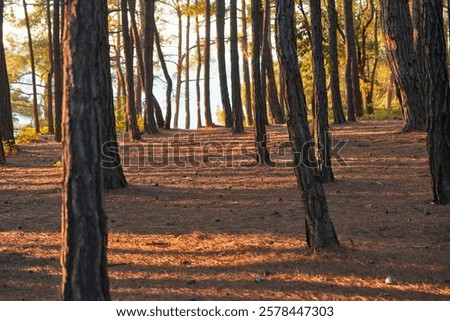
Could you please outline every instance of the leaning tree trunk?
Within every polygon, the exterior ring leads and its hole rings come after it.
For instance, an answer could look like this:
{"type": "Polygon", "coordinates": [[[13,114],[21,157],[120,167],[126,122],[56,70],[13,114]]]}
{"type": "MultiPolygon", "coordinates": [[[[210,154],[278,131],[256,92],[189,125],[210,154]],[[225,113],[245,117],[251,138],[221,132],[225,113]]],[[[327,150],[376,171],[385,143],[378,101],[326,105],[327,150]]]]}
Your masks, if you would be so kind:
{"type": "MultiPolygon", "coordinates": [[[[15,144],[13,123],[12,114],[12,109],[10,95],[10,88],[8,75],[6,61],[5,51],[3,41],[3,21],[4,1],[0,0],[0,133],[2,136],[4,141],[8,143],[13,148],[15,144]]],[[[0,144],[2,144],[3,140],[0,140],[0,144]]]]}
{"type": "Polygon", "coordinates": [[[24,11],[28,38],[29,54],[30,54],[31,72],[33,100],[34,121],[35,129],[36,133],[40,133],[40,129],[39,108],[37,98],[36,70],[35,65],[35,60],[33,44],[31,30],[30,22],[28,13],[26,0],[23,0],[24,11]]]}
{"type": "Polygon", "coordinates": [[[159,33],[157,29],[155,20],[153,20],[154,29],[155,33],[155,44],[157,48],[158,55],[160,64],[162,68],[167,85],[166,90],[166,114],[164,122],[164,129],[170,129],[170,126],[172,114],[172,108],[171,97],[172,93],[173,83],[168,70],[164,55],[162,51],[160,40],[159,33]]]}
{"type": "Polygon", "coordinates": [[[338,17],[337,13],[335,0],[328,0],[327,7],[328,16],[329,24],[329,41],[330,63],[330,78],[331,96],[333,112],[333,118],[334,124],[340,124],[346,121],[342,105],[342,100],[340,90],[339,69],[338,50],[337,35],[338,17]]]}
{"type": "Polygon", "coordinates": [[[238,41],[237,11],[237,0],[230,0],[230,47],[231,69],[232,93],[233,119],[233,133],[239,134],[244,132],[243,117],[243,113],[241,93],[240,71],[239,64],[238,41]]]}
{"type": "Polygon", "coordinates": [[[446,58],[446,47],[444,30],[442,1],[438,0],[432,0],[428,1],[424,1],[422,17],[422,24],[424,56],[426,64],[427,86],[428,126],[428,143],[429,161],[432,179],[433,196],[435,204],[441,204],[445,205],[450,203],[450,96],[448,70],[448,66],[446,58]]]}
{"type": "Polygon", "coordinates": [[[220,89],[222,106],[224,110],[225,114],[225,126],[231,129],[233,125],[232,116],[232,112],[227,82],[226,62],[225,57],[225,37],[224,33],[225,21],[225,0],[216,0],[216,18],[217,40],[217,53],[218,55],[217,60],[219,71],[220,89]]]}
{"type": "Polygon", "coordinates": [[[322,26],[321,17],[321,0],[315,0],[310,3],[312,30],[311,34],[312,38],[313,66],[314,76],[314,123],[315,137],[319,148],[317,154],[323,183],[334,181],[334,177],[331,165],[329,128],[328,119],[328,104],[326,84],[326,78],[324,62],[322,26]]]}
{"type": "Polygon", "coordinates": [[[261,70],[260,60],[261,54],[261,31],[262,25],[261,13],[262,7],[261,0],[251,0],[252,32],[253,51],[252,60],[252,71],[253,99],[255,115],[255,139],[257,155],[257,160],[259,164],[272,165],[269,153],[267,149],[266,121],[265,114],[265,105],[263,101],[261,70]]]}
{"type": "Polygon", "coordinates": [[[109,93],[103,91],[110,85],[105,72],[109,67],[108,61],[104,61],[107,54],[101,51],[106,49],[104,44],[107,40],[107,0],[67,0],[66,23],[64,42],[64,108],[63,124],[64,140],[63,155],[64,173],[62,211],[62,235],[63,245],[61,262],[62,266],[62,299],[67,300],[110,300],[106,253],[107,239],[107,220],[104,208],[103,172],[100,167],[102,134],[101,128],[103,111],[109,103],[109,93]]]}
{"type": "Polygon", "coordinates": [[[426,111],[424,98],[425,96],[420,74],[420,69],[414,49],[413,33],[408,1],[398,1],[380,0],[381,10],[381,22],[385,40],[387,56],[392,74],[400,91],[401,101],[405,119],[405,124],[403,131],[407,132],[414,131],[424,131],[426,128],[426,111]]]}
{"type": "Polygon", "coordinates": [[[284,94],[286,99],[287,107],[287,120],[290,139],[293,144],[292,149],[297,180],[305,206],[307,243],[313,249],[334,247],[339,245],[332,221],[329,215],[325,194],[320,181],[320,175],[317,168],[317,163],[313,152],[314,146],[308,125],[306,109],[306,103],[301,76],[299,70],[297,55],[294,16],[294,0],[278,0],[276,20],[277,28],[277,48],[279,63],[285,90],[284,94]]]}

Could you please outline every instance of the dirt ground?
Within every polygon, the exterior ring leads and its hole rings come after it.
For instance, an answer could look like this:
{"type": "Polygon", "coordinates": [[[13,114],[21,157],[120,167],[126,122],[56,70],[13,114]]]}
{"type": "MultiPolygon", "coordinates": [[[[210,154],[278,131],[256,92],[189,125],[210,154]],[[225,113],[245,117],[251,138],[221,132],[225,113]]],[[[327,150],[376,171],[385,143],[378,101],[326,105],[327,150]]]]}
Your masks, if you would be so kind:
{"type": "MultiPolygon", "coordinates": [[[[271,151],[278,167],[255,166],[251,157],[254,152],[251,129],[244,135],[233,135],[223,128],[193,131],[165,131],[153,137],[145,136],[143,142],[125,144],[122,148],[125,171],[129,184],[126,189],[106,192],[106,205],[109,222],[109,272],[112,296],[116,300],[450,300],[450,207],[432,205],[425,135],[421,133],[399,134],[402,125],[401,121],[362,121],[355,124],[333,126],[334,170],[336,181],[325,186],[329,208],[342,248],[331,252],[309,253],[305,241],[304,212],[293,169],[289,165],[290,154],[285,126],[269,126],[271,151]],[[392,285],[385,282],[389,275],[393,281],[392,285]]],[[[62,169],[53,165],[59,158],[61,148],[58,143],[42,141],[20,146],[20,152],[8,158],[8,166],[0,169],[0,300],[58,300],[60,283],[60,216],[62,169]]]]}

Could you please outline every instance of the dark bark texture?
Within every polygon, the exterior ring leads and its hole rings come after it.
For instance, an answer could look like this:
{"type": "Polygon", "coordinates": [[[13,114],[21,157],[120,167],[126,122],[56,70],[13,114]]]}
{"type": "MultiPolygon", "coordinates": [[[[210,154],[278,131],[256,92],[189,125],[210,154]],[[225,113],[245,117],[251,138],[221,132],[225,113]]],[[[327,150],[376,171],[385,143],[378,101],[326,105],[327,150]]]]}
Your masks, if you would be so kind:
{"type": "Polygon", "coordinates": [[[438,0],[423,1],[422,25],[424,56],[426,62],[427,96],[427,104],[429,109],[428,120],[428,145],[429,159],[432,181],[433,198],[435,203],[444,205],[450,203],[450,95],[448,73],[448,67],[446,57],[446,48],[443,17],[442,1],[438,0]]]}
{"type": "Polygon", "coordinates": [[[103,90],[109,86],[107,77],[100,66],[105,66],[104,43],[108,36],[105,32],[107,20],[107,7],[106,0],[67,0],[65,13],[67,26],[64,33],[64,121],[63,153],[64,175],[62,209],[62,236],[63,244],[61,261],[62,265],[62,299],[67,300],[110,300],[106,253],[107,236],[106,217],[104,206],[103,172],[100,167],[102,134],[101,125],[103,113],[107,100],[103,98],[103,90]]]}
{"type": "Polygon", "coordinates": [[[242,28],[241,46],[242,50],[243,75],[243,78],[245,90],[245,101],[246,119],[249,126],[253,126],[253,114],[251,96],[251,84],[250,80],[249,57],[248,47],[247,20],[247,14],[246,1],[242,0],[241,3],[242,28]]]}
{"type": "Polygon", "coordinates": [[[211,31],[211,5],[210,0],[205,0],[205,37],[204,60],[204,110],[206,127],[211,127],[214,125],[212,119],[211,111],[210,94],[210,53],[211,31]]]}
{"type": "Polygon", "coordinates": [[[307,243],[313,249],[334,247],[339,245],[335,230],[328,211],[326,199],[316,161],[313,150],[314,146],[308,125],[304,92],[298,64],[296,42],[294,18],[294,0],[278,0],[277,5],[276,23],[277,27],[277,48],[280,67],[285,90],[284,94],[287,106],[287,121],[290,139],[293,145],[292,149],[297,180],[305,206],[307,243]]]}
{"type": "Polygon", "coordinates": [[[5,51],[3,41],[3,21],[4,1],[0,0],[0,124],[0,133],[2,136],[4,141],[8,142],[9,145],[14,146],[14,131],[12,115],[12,109],[10,95],[10,89],[8,76],[7,69],[5,51]]]}
{"type": "Polygon", "coordinates": [[[231,69],[232,93],[233,119],[233,133],[238,134],[244,132],[243,119],[243,113],[241,92],[240,71],[239,64],[238,41],[237,11],[237,0],[230,0],[230,47],[231,69]]]}
{"type": "Polygon", "coordinates": [[[426,105],[424,100],[425,94],[420,75],[420,69],[414,47],[412,21],[409,9],[409,2],[404,0],[398,1],[380,0],[381,10],[381,22],[385,41],[387,57],[389,61],[390,68],[400,92],[405,121],[404,132],[426,130],[426,105]]]}

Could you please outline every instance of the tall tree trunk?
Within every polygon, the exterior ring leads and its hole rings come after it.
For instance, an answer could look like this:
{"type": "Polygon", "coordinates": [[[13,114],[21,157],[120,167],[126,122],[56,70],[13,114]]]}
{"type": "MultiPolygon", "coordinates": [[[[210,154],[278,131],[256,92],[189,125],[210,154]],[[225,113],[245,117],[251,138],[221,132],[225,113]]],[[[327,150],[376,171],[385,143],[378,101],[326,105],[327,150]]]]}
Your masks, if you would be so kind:
{"type": "Polygon", "coordinates": [[[233,120],[233,133],[239,134],[244,132],[243,117],[243,113],[241,93],[240,71],[239,64],[238,40],[237,9],[237,0],[230,0],[230,48],[231,70],[232,92],[233,120]]]}
{"type": "Polygon", "coordinates": [[[417,62],[417,56],[415,55],[412,25],[409,9],[409,5],[407,1],[396,1],[380,0],[381,10],[381,22],[385,40],[387,56],[392,74],[394,75],[395,81],[400,91],[402,108],[404,113],[405,121],[405,125],[403,131],[407,132],[412,131],[424,131],[426,127],[426,111],[424,98],[425,96],[420,74],[420,67],[417,62]]]}
{"type": "Polygon", "coordinates": [[[121,12],[122,32],[126,74],[125,80],[126,84],[126,111],[128,127],[129,131],[131,131],[131,136],[132,140],[140,140],[141,138],[137,122],[135,102],[134,95],[134,80],[133,57],[133,47],[129,31],[128,14],[127,0],[121,0],[121,12]]]}
{"type": "Polygon", "coordinates": [[[210,55],[211,33],[211,5],[210,0],[205,0],[205,37],[204,60],[204,105],[205,121],[206,127],[210,127],[214,126],[212,119],[211,111],[210,94],[210,55]]]}
{"type": "Polygon", "coordinates": [[[241,0],[242,31],[241,44],[242,52],[243,72],[243,76],[245,92],[245,101],[246,119],[249,126],[253,126],[253,116],[251,96],[251,86],[250,79],[249,60],[248,43],[247,24],[247,9],[245,0],[241,0]]]}
{"type": "Polygon", "coordinates": [[[39,108],[37,98],[37,89],[36,78],[35,61],[33,44],[31,32],[31,28],[28,13],[26,0],[23,0],[23,4],[26,24],[28,39],[28,43],[30,56],[31,70],[32,87],[33,97],[34,123],[36,132],[39,133],[40,129],[39,108]]]}
{"type": "Polygon", "coordinates": [[[61,52],[60,31],[61,27],[60,20],[61,4],[61,0],[54,0],[53,19],[53,54],[54,74],[54,98],[55,120],[55,141],[60,142],[62,141],[62,131],[61,127],[62,121],[62,60],[61,52]]]}
{"type": "Polygon", "coordinates": [[[64,142],[63,153],[64,175],[62,209],[62,299],[67,300],[111,300],[108,283],[106,250],[107,242],[107,221],[104,206],[103,172],[100,168],[102,135],[102,116],[110,97],[103,91],[109,86],[106,71],[110,68],[105,59],[106,53],[101,54],[107,40],[107,0],[67,0],[66,23],[64,42],[64,142]]]}
{"type": "Polygon", "coordinates": [[[337,31],[338,21],[338,17],[335,0],[327,0],[327,8],[329,24],[329,41],[330,63],[330,78],[331,96],[333,112],[333,119],[335,124],[340,124],[346,121],[342,105],[342,100],[340,92],[339,67],[338,52],[337,31]]]}
{"type": "Polygon", "coordinates": [[[312,38],[313,67],[314,75],[314,96],[315,106],[314,121],[315,137],[317,142],[318,148],[317,156],[323,183],[334,181],[334,177],[331,165],[330,146],[328,115],[328,104],[326,84],[326,76],[324,63],[323,44],[321,13],[321,0],[315,0],[310,3],[312,30],[311,34],[312,38]]]}
{"type": "Polygon", "coordinates": [[[378,13],[375,9],[374,18],[374,46],[375,56],[374,60],[370,74],[369,85],[369,89],[366,96],[366,110],[367,114],[374,114],[374,107],[373,100],[374,92],[376,77],[376,72],[378,64],[379,58],[379,54],[378,31],[378,13]]]}
{"type": "Polygon", "coordinates": [[[232,112],[228,89],[226,68],[225,51],[225,36],[224,32],[225,22],[225,0],[216,0],[216,19],[217,39],[216,43],[217,47],[219,75],[220,84],[221,100],[223,109],[225,113],[225,126],[232,129],[233,123],[232,112]]]}
{"type": "MultiPolygon", "coordinates": [[[[154,78],[153,71],[153,59],[154,37],[155,33],[154,26],[155,26],[154,19],[154,1],[146,1],[144,10],[145,14],[144,37],[144,45],[145,79],[144,83],[145,85],[146,107],[146,118],[148,126],[148,130],[150,134],[154,134],[158,133],[154,113],[156,99],[153,94],[153,82],[154,78]]],[[[155,108],[159,110],[160,117],[162,117],[161,109],[158,107],[155,108]]]]}
{"type": "Polygon", "coordinates": [[[6,61],[5,51],[3,41],[3,28],[4,6],[4,1],[0,0],[0,133],[4,140],[0,140],[0,145],[4,141],[8,143],[12,147],[14,147],[15,143],[11,101],[10,94],[10,88],[8,75],[6,61]]]}
{"type": "Polygon", "coordinates": [[[255,139],[258,164],[273,165],[267,148],[266,121],[264,116],[265,112],[265,105],[263,102],[262,90],[261,67],[260,61],[261,53],[261,40],[262,21],[261,17],[262,5],[261,0],[251,0],[252,32],[253,53],[252,60],[252,70],[253,100],[255,115],[255,139]]]}
{"type": "MultiPolygon", "coordinates": [[[[188,129],[190,128],[190,20],[191,16],[189,12],[186,17],[186,26],[185,49],[185,57],[186,61],[185,68],[185,128],[188,129]]],[[[189,9],[190,4],[190,0],[187,0],[186,5],[189,9]]]]}
{"type": "Polygon", "coordinates": [[[266,92],[268,97],[268,103],[272,118],[273,123],[278,124],[282,124],[285,122],[282,114],[281,107],[278,97],[278,93],[273,65],[272,49],[271,40],[270,22],[271,16],[271,7],[270,9],[271,1],[269,0],[264,0],[264,26],[262,50],[262,58],[264,62],[265,74],[267,82],[266,92]]]}
{"type": "MultiPolygon", "coordinates": [[[[202,126],[201,115],[201,91],[200,86],[202,62],[202,50],[201,43],[200,32],[199,13],[197,13],[195,19],[196,36],[197,56],[197,60],[196,83],[196,93],[197,115],[197,128],[201,128],[202,126]]],[[[199,5],[198,0],[195,0],[195,4],[197,8],[199,5]]]]}
{"type": "Polygon", "coordinates": [[[295,171],[299,188],[305,205],[306,215],[306,239],[309,246],[314,249],[336,247],[339,243],[327,207],[326,197],[322,186],[314,153],[308,153],[314,146],[308,125],[306,109],[306,103],[297,57],[294,17],[294,0],[278,0],[276,20],[277,28],[277,47],[280,69],[285,86],[285,96],[287,104],[287,120],[290,139],[293,143],[292,150],[294,158],[295,171]]]}
{"type": "Polygon", "coordinates": [[[428,137],[427,141],[428,145],[429,161],[432,179],[433,199],[434,203],[444,205],[450,203],[450,92],[449,85],[448,66],[446,58],[446,47],[443,18],[443,10],[442,1],[438,0],[431,0],[427,1],[423,1],[422,25],[424,56],[426,64],[427,86],[427,98],[426,102],[429,111],[428,116],[428,137]]]}
{"type": "Polygon", "coordinates": [[[174,124],[174,128],[178,128],[179,112],[180,105],[181,89],[182,69],[183,65],[182,42],[183,35],[182,30],[183,25],[182,24],[182,13],[180,5],[179,0],[177,0],[177,5],[176,10],[178,21],[178,48],[177,71],[177,80],[175,98],[175,103],[174,124]]]}
{"type": "Polygon", "coordinates": [[[161,66],[163,71],[166,82],[166,114],[163,129],[170,129],[170,126],[172,114],[172,109],[171,98],[173,85],[162,50],[161,45],[159,34],[156,26],[156,22],[153,21],[155,33],[155,43],[157,48],[159,60],[161,66]]]}
{"type": "Polygon", "coordinates": [[[55,132],[54,128],[53,109],[53,97],[52,82],[54,69],[53,54],[52,31],[51,15],[50,0],[47,0],[46,5],[47,34],[48,38],[48,44],[49,66],[49,70],[47,76],[47,103],[46,114],[48,129],[49,134],[54,134],[55,132]]]}
{"type": "Polygon", "coordinates": [[[361,92],[359,82],[359,76],[357,63],[353,17],[353,7],[352,0],[344,0],[345,31],[346,53],[346,70],[345,74],[347,95],[348,121],[356,121],[355,116],[361,116],[363,110],[361,92]]]}

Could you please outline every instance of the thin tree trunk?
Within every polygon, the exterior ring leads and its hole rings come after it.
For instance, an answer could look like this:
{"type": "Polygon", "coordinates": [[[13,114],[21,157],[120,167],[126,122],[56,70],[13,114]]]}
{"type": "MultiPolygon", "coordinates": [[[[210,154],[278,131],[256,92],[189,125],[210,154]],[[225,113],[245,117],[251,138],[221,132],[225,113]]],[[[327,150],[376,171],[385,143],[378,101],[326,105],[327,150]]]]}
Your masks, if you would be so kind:
{"type": "Polygon", "coordinates": [[[374,112],[374,107],[373,100],[374,92],[376,77],[376,72],[378,64],[379,58],[378,30],[378,13],[376,10],[374,14],[375,15],[374,19],[374,46],[375,56],[370,75],[369,84],[369,89],[367,93],[366,100],[366,110],[367,114],[373,114],[374,112]]]}
{"type": "Polygon", "coordinates": [[[245,105],[247,125],[252,126],[253,124],[253,116],[251,96],[251,84],[250,80],[249,59],[248,45],[247,22],[247,14],[246,2],[245,0],[241,0],[242,31],[241,44],[242,52],[243,72],[243,76],[245,92],[245,105]]]}
{"type": "Polygon", "coordinates": [[[55,141],[60,142],[62,141],[62,131],[61,127],[62,121],[62,59],[61,51],[60,32],[61,26],[60,22],[61,0],[54,0],[53,19],[53,46],[54,82],[54,98],[55,120],[55,141]]]}
{"type": "Polygon", "coordinates": [[[166,115],[164,125],[164,129],[170,129],[170,126],[172,114],[172,109],[171,98],[173,85],[162,50],[160,40],[159,33],[157,29],[155,21],[153,21],[155,33],[155,43],[157,48],[160,64],[163,70],[164,76],[166,80],[166,115]]]}
{"type": "Polygon", "coordinates": [[[63,155],[64,173],[62,211],[62,237],[63,243],[62,256],[62,299],[67,300],[111,300],[108,283],[106,250],[107,242],[107,219],[104,206],[103,172],[100,167],[102,135],[101,131],[102,121],[101,117],[110,97],[104,99],[104,91],[108,83],[105,72],[109,67],[104,60],[106,53],[102,54],[107,37],[107,7],[106,0],[67,0],[66,23],[64,42],[64,144],[63,155]]]}
{"type": "Polygon", "coordinates": [[[321,0],[315,0],[310,3],[312,31],[311,33],[312,39],[313,65],[314,75],[314,97],[315,104],[314,122],[315,136],[318,147],[317,159],[318,158],[320,172],[324,183],[330,182],[334,180],[334,177],[331,165],[330,146],[328,115],[328,103],[326,85],[326,76],[324,63],[323,44],[321,13],[321,0]]]}
{"type": "Polygon", "coordinates": [[[335,230],[328,211],[326,197],[322,186],[315,156],[311,151],[314,147],[307,120],[306,103],[297,57],[295,28],[294,21],[294,0],[278,0],[276,17],[277,31],[277,47],[280,69],[285,86],[285,96],[287,104],[287,120],[290,139],[293,143],[292,150],[297,181],[305,206],[306,216],[305,220],[306,232],[306,240],[309,247],[314,249],[335,247],[339,245],[335,230]]]}
{"type": "Polygon", "coordinates": [[[125,78],[126,86],[126,109],[128,128],[131,133],[131,140],[140,140],[141,138],[137,122],[135,102],[134,95],[134,80],[133,57],[133,47],[129,31],[128,16],[127,0],[121,0],[121,12],[122,32],[126,74],[125,78]]]}
{"type": "Polygon", "coordinates": [[[218,56],[217,60],[219,72],[219,76],[221,97],[222,106],[225,113],[225,126],[229,128],[233,128],[233,122],[231,105],[229,95],[227,80],[226,64],[225,55],[225,37],[224,33],[225,21],[225,0],[216,0],[216,18],[217,40],[216,42],[217,46],[217,52],[218,56]]]}
{"type": "Polygon", "coordinates": [[[210,0],[205,0],[205,37],[204,60],[204,105],[205,121],[206,127],[213,127],[214,125],[212,118],[211,112],[210,91],[210,55],[211,33],[211,5],[210,0]]]}
{"type": "Polygon", "coordinates": [[[28,13],[26,0],[23,0],[23,4],[26,24],[28,39],[28,43],[30,56],[32,84],[33,98],[34,123],[36,132],[39,133],[40,129],[39,108],[37,98],[36,72],[35,67],[35,61],[33,45],[32,37],[31,32],[31,28],[28,13]]]}
{"type": "Polygon", "coordinates": [[[182,32],[182,14],[180,6],[179,0],[177,0],[177,5],[176,10],[178,21],[178,49],[177,72],[177,80],[175,98],[175,103],[174,124],[174,128],[178,128],[179,112],[180,105],[181,89],[182,69],[183,65],[182,42],[183,35],[182,32]]]}
{"type": "Polygon", "coordinates": [[[253,100],[255,115],[255,139],[258,163],[271,166],[273,163],[270,158],[267,148],[266,121],[264,116],[265,112],[264,110],[265,106],[263,102],[262,88],[261,69],[260,59],[261,55],[261,40],[262,21],[261,17],[262,5],[261,0],[251,0],[252,32],[253,51],[252,62],[252,70],[253,100]]]}
{"type": "MultiPolygon", "coordinates": [[[[154,1],[146,1],[144,10],[145,14],[144,37],[144,46],[145,78],[144,85],[145,83],[146,108],[146,118],[148,126],[148,130],[150,134],[154,134],[158,133],[154,113],[154,108],[156,100],[153,94],[153,82],[154,78],[153,71],[153,58],[154,38],[155,32],[153,27],[155,26],[154,19],[154,1]]],[[[159,111],[160,116],[162,117],[161,109],[158,107],[155,108],[160,110],[159,111]]]]}
{"type": "Polygon", "coordinates": [[[338,15],[336,9],[336,5],[335,0],[328,0],[327,4],[327,8],[329,24],[329,41],[330,63],[330,78],[331,94],[333,113],[333,119],[335,124],[340,124],[346,121],[342,105],[342,100],[340,90],[339,70],[338,49],[337,37],[338,15]]]}
{"type": "Polygon", "coordinates": [[[231,70],[232,92],[233,120],[233,134],[239,134],[244,132],[243,117],[243,113],[241,93],[240,71],[239,64],[238,37],[237,0],[230,0],[230,48],[231,70]]]}
{"type": "Polygon", "coordinates": [[[11,100],[10,95],[10,88],[8,75],[6,61],[5,51],[3,41],[3,33],[4,1],[0,0],[0,133],[3,138],[3,140],[0,140],[0,145],[4,141],[12,148],[15,146],[14,129],[13,125],[12,112],[11,100]]]}
{"type": "Polygon", "coordinates": [[[450,203],[450,106],[450,94],[448,70],[448,64],[446,58],[446,48],[443,18],[443,10],[442,1],[438,0],[430,0],[428,1],[423,1],[422,24],[423,44],[427,75],[427,98],[426,102],[429,111],[428,116],[428,145],[429,161],[432,180],[433,199],[434,203],[438,204],[445,205],[450,203]]]}
{"type": "MultiPolygon", "coordinates": [[[[190,19],[191,17],[189,12],[186,17],[186,26],[185,49],[185,57],[186,61],[185,68],[185,128],[188,129],[190,128],[190,19]]],[[[190,5],[190,0],[187,0],[186,5],[188,8],[190,5]]]]}
{"type": "Polygon", "coordinates": [[[361,116],[363,108],[359,81],[359,76],[357,63],[353,17],[353,7],[352,0],[344,0],[345,31],[346,55],[346,70],[345,77],[346,81],[347,99],[346,99],[348,111],[348,121],[355,121],[357,116],[361,116]]]}
{"type": "Polygon", "coordinates": [[[49,70],[47,76],[47,103],[46,114],[48,129],[49,134],[54,134],[55,132],[54,126],[53,111],[53,97],[52,82],[54,70],[53,46],[52,39],[52,30],[51,15],[50,0],[47,0],[46,5],[47,34],[48,38],[48,44],[49,66],[49,70]]]}
{"type": "Polygon", "coordinates": [[[270,26],[271,12],[270,8],[271,2],[270,0],[264,0],[264,35],[262,47],[262,54],[264,62],[265,74],[267,82],[266,81],[267,86],[266,91],[268,98],[268,103],[270,111],[272,116],[272,120],[274,124],[282,124],[286,121],[283,118],[280,104],[278,98],[278,91],[275,78],[273,63],[270,26]]]}
{"type": "MultiPolygon", "coordinates": [[[[197,128],[201,128],[202,126],[201,115],[201,94],[200,83],[202,63],[202,51],[200,35],[200,30],[199,15],[197,12],[195,19],[196,36],[197,56],[197,61],[196,84],[196,92],[197,114],[197,128]]],[[[199,4],[198,0],[195,0],[195,4],[197,8],[199,4]]]]}

